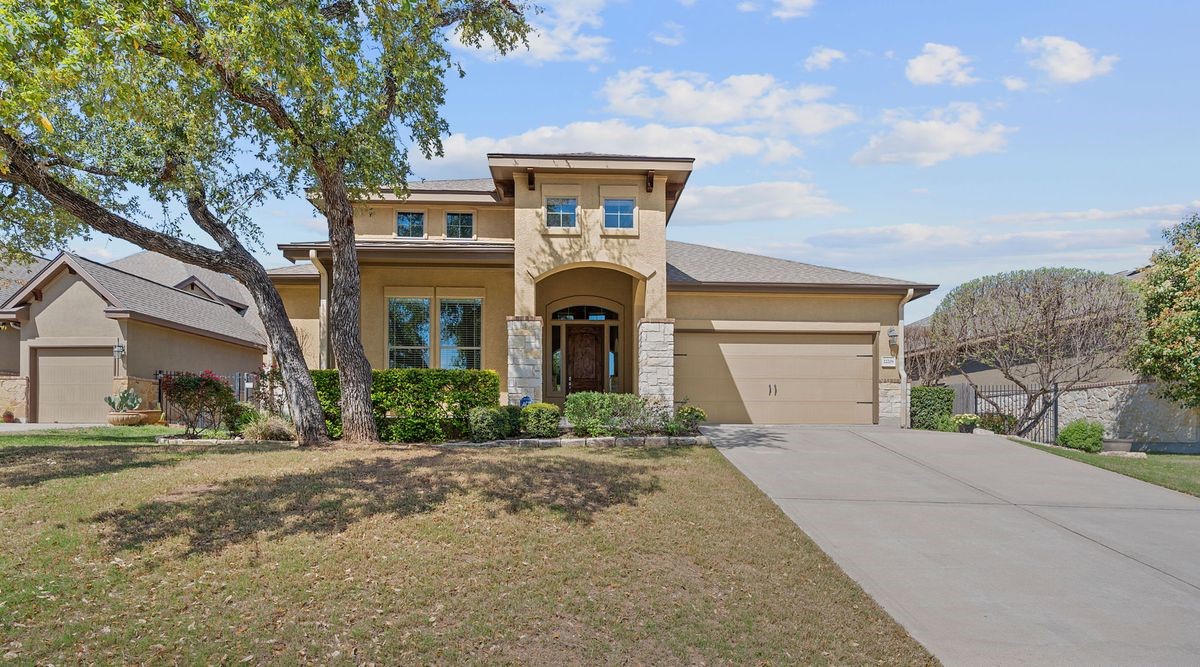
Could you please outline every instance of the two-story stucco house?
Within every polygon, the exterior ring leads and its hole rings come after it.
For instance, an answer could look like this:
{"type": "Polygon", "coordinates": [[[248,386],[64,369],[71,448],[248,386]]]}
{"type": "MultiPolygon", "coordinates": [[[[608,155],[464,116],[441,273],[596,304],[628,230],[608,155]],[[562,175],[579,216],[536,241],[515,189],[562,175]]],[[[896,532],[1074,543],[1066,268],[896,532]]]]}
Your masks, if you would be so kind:
{"type": "MultiPolygon", "coordinates": [[[[712,422],[901,424],[904,418],[903,311],[905,302],[929,293],[933,286],[667,240],[666,231],[692,171],[693,158],[582,154],[489,154],[490,178],[412,183],[407,199],[385,194],[357,204],[355,221],[362,280],[361,327],[366,354],[374,367],[455,367],[495,369],[512,404],[525,397],[559,403],[575,391],[629,392],[703,406],[712,422]]],[[[332,360],[326,323],[330,254],[327,240],[281,244],[283,255],[299,264],[272,271],[313,367],[330,367],[332,360]]]]}

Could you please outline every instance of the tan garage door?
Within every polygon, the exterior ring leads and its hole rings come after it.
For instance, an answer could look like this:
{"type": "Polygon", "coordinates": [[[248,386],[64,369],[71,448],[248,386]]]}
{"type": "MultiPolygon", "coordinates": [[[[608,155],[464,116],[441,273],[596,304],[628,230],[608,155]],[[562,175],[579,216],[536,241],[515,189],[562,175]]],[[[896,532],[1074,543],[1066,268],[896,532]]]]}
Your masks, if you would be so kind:
{"type": "Polygon", "coordinates": [[[108,410],[104,398],[112,393],[114,370],[114,363],[111,348],[42,348],[37,351],[37,394],[36,415],[37,421],[45,423],[104,423],[108,410]]]}
{"type": "Polygon", "coordinates": [[[704,408],[710,421],[729,423],[796,424],[871,424],[874,419],[874,361],[873,338],[870,334],[780,334],[685,332],[676,335],[676,398],[704,408]]]}

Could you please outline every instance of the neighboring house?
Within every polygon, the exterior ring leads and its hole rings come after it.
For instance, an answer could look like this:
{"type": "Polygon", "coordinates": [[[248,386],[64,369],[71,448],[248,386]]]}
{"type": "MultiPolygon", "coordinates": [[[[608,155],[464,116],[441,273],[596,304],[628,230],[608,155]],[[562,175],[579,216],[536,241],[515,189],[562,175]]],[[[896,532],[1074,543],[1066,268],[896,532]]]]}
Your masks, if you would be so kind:
{"type": "MultiPolygon", "coordinates": [[[[575,391],[627,392],[704,407],[713,422],[902,424],[907,416],[903,374],[903,307],[907,301],[928,294],[935,286],[666,240],[666,230],[692,170],[693,159],[585,154],[488,154],[491,178],[412,183],[407,199],[390,192],[356,204],[357,249],[362,279],[361,328],[366,355],[374,367],[492,368],[500,375],[507,402],[546,400],[559,403],[575,391]]],[[[333,366],[327,321],[331,252],[327,240],[280,244],[284,257],[303,264],[271,271],[314,369],[333,366]]]]}
{"type": "MultiPolygon", "coordinates": [[[[42,257],[30,256],[28,262],[17,262],[0,266],[0,304],[4,303],[24,285],[47,261],[42,257]]],[[[0,384],[7,382],[6,378],[19,375],[20,367],[20,332],[14,327],[0,321],[0,384]]],[[[0,395],[4,394],[4,387],[0,386],[0,395]]]]}
{"type": "Polygon", "coordinates": [[[192,280],[182,277],[175,284],[168,284],[64,252],[44,265],[0,306],[0,321],[19,332],[18,377],[7,379],[1,401],[19,417],[35,422],[102,423],[108,410],[103,398],[129,386],[141,394],[147,407],[157,406],[157,371],[210,370],[222,374],[256,370],[261,364],[266,345],[260,325],[247,317],[247,306],[228,288],[229,277],[204,273],[180,263],[173,269],[150,252],[113,263],[173,279],[176,268],[191,271],[192,280]]]}

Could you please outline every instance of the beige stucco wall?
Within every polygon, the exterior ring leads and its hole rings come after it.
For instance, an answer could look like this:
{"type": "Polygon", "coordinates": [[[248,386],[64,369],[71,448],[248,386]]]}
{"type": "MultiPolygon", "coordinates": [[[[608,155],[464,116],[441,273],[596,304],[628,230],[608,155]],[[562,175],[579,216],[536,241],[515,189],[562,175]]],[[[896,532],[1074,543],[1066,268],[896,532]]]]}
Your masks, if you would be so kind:
{"type": "Polygon", "coordinates": [[[199,372],[207,370],[223,375],[241,372],[255,372],[262,366],[262,349],[238,345],[141,322],[129,322],[124,371],[130,376],[147,378],[154,377],[157,370],[199,372]]]}
{"type": "Polygon", "coordinates": [[[120,340],[126,339],[125,324],[109,318],[103,313],[109,304],[77,275],[71,275],[64,270],[43,289],[42,300],[31,302],[29,319],[21,328],[20,374],[28,378],[31,371],[31,348],[43,346],[67,346],[110,347],[120,340]]]}
{"type": "Polygon", "coordinates": [[[435,239],[445,238],[445,227],[446,213],[474,213],[476,239],[483,241],[511,241],[513,237],[513,211],[510,207],[470,204],[462,206],[407,202],[403,203],[383,203],[361,204],[354,208],[355,231],[357,236],[394,238],[396,229],[396,215],[398,211],[425,212],[425,228],[426,238],[435,239]]]}
{"type": "Polygon", "coordinates": [[[536,174],[534,190],[528,189],[527,176],[518,173],[515,178],[514,230],[516,278],[516,315],[537,315],[537,281],[549,272],[587,265],[624,269],[642,281],[631,318],[666,317],[665,251],[666,201],[666,178],[656,178],[653,192],[645,192],[645,178],[638,176],[571,174],[536,174]],[[635,198],[637,205],[634,230],[604,230],[602,202],[605,197],[635,198]],[[543,203],[547,197],[575,197],[578,201],[577,227],[567,230],[546,228],[543,203]]]}
{"type": "MultiPolygon", "coordinates": [[[[553,274],[536,285],[536,314],[544,319],[545,347],[549,355],[550,343],[551,310],[576,305],[587,305],[608,306],[610,301],[616,303],[619,316],[619,344],[618,358],[620,379],[623,391],[631,392],[636,390],[635,340],[638,336],[635,303],[638,281],[627,274],[611,269],[585,267],[553,274]]],[[[555,393],[550,384],[550,369],[548,358],[543,368],[546,400],[560,401],[565,397],[561,392],[555,393]]]]}
{"type": "MultiPolygon", "coordinates": [[[[361,312],[361,324],[363,344],[369,361],[374,368],[386,368],[386,300],[389,294],[400,295],[405,291],[424,292],[432,288],[478,290],[482,292],[484,321],[482,359],[483,367],[497,371],[500,375],[502,388],[507,384],[507,338],[506,317],[513,314],[513,271],[509,268],[482,267],[474,268],[433,268],[421,266],[382,266],[368,265],[361,268],[362,307],[361,312]]],[[[453,292],[444,296],[456,296],[453,292]]]]}
{"type": "Polygon", "coordinates": [[[5,374],[15,375],[20,373],[20,354],[21,332],[12,325],[0,330],[0,375],[5,374]]]}
{"type": "Polygon", "coordinates": [[[282,285],[276,286],[284,303],[286,312],[295,330],[303,351],[306,363],[310,369],[319,368],[320,324],[319,305],[320,286],[315,282],[311,284],[297,285],[282,285]]]}

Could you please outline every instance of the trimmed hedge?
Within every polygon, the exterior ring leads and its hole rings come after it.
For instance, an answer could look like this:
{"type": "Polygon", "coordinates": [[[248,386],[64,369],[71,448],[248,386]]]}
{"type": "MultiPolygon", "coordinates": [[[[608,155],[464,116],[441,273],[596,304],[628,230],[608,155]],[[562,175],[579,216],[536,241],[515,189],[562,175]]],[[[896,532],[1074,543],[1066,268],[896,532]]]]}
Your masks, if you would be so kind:
{"type": "Polygon", "coordinates": [[[980,415],[979,427],[993,432],[999,434],[1012,434],[1017,428],[1018,420],[1016,416],[1002,413],[989,412],[980,415]]]}
{"type": "Polygon", "coordinates": [[[1055,442],[1057,445],[1092,453],[1101,452],[1104,432],[1103,424],[1097,422],[1080,419],[1071,422],[1060,430],[1055,442]]]}
{"type": "MultiPolygon", "coordinates": [[[[468,433],[470,409],[478,407],[499,407],[499,376],[491,370],[420,369],[389,369],[373,371],[371,398],[380,438],[385,441],[404,442],[438,442],[468,433]]],[[[342,434],[340,398],[337,370],[315,370],[312,374],[330,435],[338,439],[342,434]]]]}
{"type": "Polygon", "coordinates": [[[498,407],[474,407],[469,412],[469,434],[472,442],[484,442],[505,439],[513,435],[506,413],[498,407]]]}
{"type": "Polygon", "coordinates": [[[934,430],[943,430],[947,421],[953,413],[954,395],[953,388],[945,386],[913,386],[910,393],[910,411],[911,427],[915,429],[934,430]]]}
{"type": "Polygon", "coordinates": [[[523,409],[521,415],[521,429],[523,433],[533,438],[554,438],[560,436],[559,425],[561,417],[561,413],[557,405],[546,403],[533,403],[523,409]]]}

